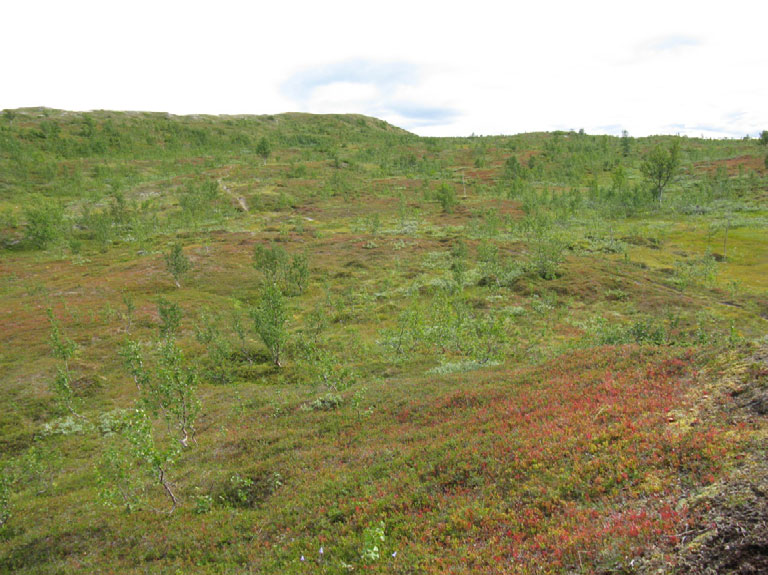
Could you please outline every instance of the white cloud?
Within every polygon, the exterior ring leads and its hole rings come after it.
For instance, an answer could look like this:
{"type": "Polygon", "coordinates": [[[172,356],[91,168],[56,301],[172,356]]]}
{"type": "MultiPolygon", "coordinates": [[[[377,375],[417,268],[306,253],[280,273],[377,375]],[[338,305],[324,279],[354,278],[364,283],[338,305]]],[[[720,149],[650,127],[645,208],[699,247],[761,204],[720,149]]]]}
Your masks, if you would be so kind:
{"type": "Polygon", "coordinates": [[[340,81],[319,86],[313,90],[308,101],[308,107],[310,111],[343,113],[351,110],[358,109],[366,103],[379,97],[379,90],[372,84],[340,81]]]}
{"type": "Polygon", "coordinates": [[[365,60],[349,60],[301,70],[282,84],[282,90],[302,111],[319,112],[343,112],[373,115],[409,129],[427,126],[446,126],[458,115],[457,111],[441,105],[423,91],[428,79],[427,71],[408,62],[365,60]]]}
{"type": "Polygon", "coordinates": [[[378,5],[348,1],[259,3],[220,0],[216,3],[189,1],[49,1],[7,3],[3,7],[4,28],[0,40],[3,66],[0,108],[41,105],[71,109],[143,109],[184,113],[274,113],[299,109],[317,112],[358,112],[374,114],[425,135],[459,135],[578,128],[591,132],[628,130],[634,135],[680,131],[697,135],[706,126],[712,134],[740,136],[768,128],[767,58],[762,27],[768,13],[765,3],[735,0],[726,6],[685,0],[673,2],[656,0],[630,4],[601,0],[506,3],[478,0],[472,3],[392,1],[378,5]]]}

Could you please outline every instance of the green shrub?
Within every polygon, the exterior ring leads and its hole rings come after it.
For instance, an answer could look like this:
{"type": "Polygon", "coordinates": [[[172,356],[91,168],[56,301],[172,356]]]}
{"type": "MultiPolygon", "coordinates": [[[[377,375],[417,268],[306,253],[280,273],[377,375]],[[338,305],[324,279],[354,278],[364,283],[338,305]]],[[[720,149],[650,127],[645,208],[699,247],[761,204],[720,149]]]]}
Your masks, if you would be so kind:
{"type": "Polygon", "coordinates": [[[32,247],[36,249],[45,249],[56,240],[61,233],[63,225],[63,209],[57,205],[53,205],[43,200],[35,203],[24,211],[25,218],[27,223],[25,230],[25,241],[32,247]]]}
{"type": "Polygon", "coordinates": [[[467,268],[467,263],[468,251],[466,245],[462,240],[458,240],[451,250],[451,269],[454,281],[457,289],[462,290],[464,285],[467,268]]]}
{"type": "Polygon", "coordinates": [[[648,153],[640,167],[642,173],[649,182],[654,198],[661,204],[663,191],[676,175],[680,162],[680,148],[679,143],[676,139],[667,150],[660,145],[655,147],[648,153]]]}
{"type": "Polygon", "coordinates": [[[180,244],[174,244],[168,254],[165,255],[165,261],[168,272],[172,275],[175,284],[177,288],[181,287],[180,280],[191,270],[191,262],[184,254],[180,244]]]}
{"type": "Polygon", "coordinates": [[[209,513],[212,509],[213,505],[213,496],[203,494],[199,494],[194,497],[195,506],[194,509],[194,513],[198,515],[205,514],[209,513]]]}
{"type": "Polygon", "coordinates": [[[256,146],[255,150],[258,155],[263,159],[265,165],[272,152],[272,147],[269,141],[266,137],[262,136],[259,140],[256,146]]]}
{"type": "Polygon", "coordinates": [[[671,281],[674,286],[681,290],[685,290],[690,284],[698,284],[707,287],[713,287],[717,274],[717,266],[715,258],[710,254],[704,256],[688,260],[675,262],[674,267],[674,271],[671,281]]]}
{"type": "Polygon", "coordinates": [[[368,526],[363,532],[363,547],[361,553],[361,558],[364,563],[372,563],[380,559],[381,553],[381,547],[385,540],[385,523],[381,521],[377,524],[368,526]]]}
{"type": "Polygon", "coordinates": [[[435,193],[435,197],[440,204],[444,213],[452,213],[457,203],[457,198],[456,193],[452,185],[446,182],[443,182],[435,193]]]}
{"type": "Polygon", "coordinates": [[[268,283],[276,283],[284,281],[285,272],[288,262],[288,255],[285,248],[272,242],[268,247],[261,244],[257,244],[254,249],[253,258],[253,263],[255,268],[262,273],[264,281],[268,283]]]}
{"type": "Polygon", "coordinates": [[[435,367],[428,370],[427,373],[433,375],[447,375],[455,373],[464,373],[487,367],[501,365],[496,361],[490,361],[482,362],[475,360],[466,360],[464,361],[443,363],[435,367]]]}
{"type": "Polygon", "coordinates": [[[632,343],[658,345],[667,345],[669,341],[667,330],[663,324],[657,321],[649,319],[641,319],[628,324],[611,323],[603,318],[596,318],[589,323],[587,330],[599,345],[622,345],[632,343]]]}
{"type": "Polygon", "coordinates": [[[527,169],[521,164],[516,156],[511,156],[505,161],[504,168],[504,175],[506,178],[514,181],[524,179],[527,177],[527,169]]]}
{"type": "Polygon", "coordinates": [[[268,246],[259,244],[254,248],[253,259],[254,267],[261,272],[264,283],[278,285],[284,293],[291,295],[300,295],[307,288],[310,275],[308,254],[304,253],[299,253],[289,257],[288,252],[281,246],[273,243],[268,246]]]}
{"type": "Polygon", "coordinates": [[[619,288],[614,289],[610,289],[606,290],[605,295],[606,299],[612,301],[625,301],[629,299],[628,294],[619,288]]]}
{"type": "Polygon", "coordinates": [[[233,355],[233,346],[227,337],[222,333],[217,319],[205,310],[200,316],[199,320],[195,327],[195,334],[197,341],[203,345],[206,351],[208,361],[205,376],[212,381],[221,384],[230,382],[232,378],[232,367],[230,361],[233,355]]]}
{"type": "Polygon", "coordinates": [[[179,503],[169,476],[169,471],[178,460],[182,452],[194,443],[196,419],[201,407],[197,398],[198,370],[194,365],[188,365],[181,350],[173,338],[169,337],[158,345],[157,351],[151,363],[146,362],[139,343],[128,340],[121,352],[126,367],[140,393],[134,409],[124,411],[124,420],[114,425],[116,431],[125,441],[123,449],[113,449],[106,454],[99,469],[101,492],[106,503],[112,505],[121,500],[130,508],[132,504],[124,485],[128,483],[140,483],[135,470],[142,470],[156,482],[170,502],[168,513],[172,513],[179,503]]]}
{"type": "Polygon", "coordinates": [[[331,411],[336,409],[343,405],[344,401],[341,395],[330,393],[316,399],[308,403],[302,404],[301,409],[304,411],[331,411]]]}
{"type": "Polygon", "coordinates": [[[159,329],[161,337],[168,338],[174,337],[178,332],[180,327],[182,315],[181,308],[175,303],[169,301],[164,298],[159,298],[158,303],[158,311],[160,319],[159,329]]]}
{"type": "Polygon", "coordinates": [[[280,288],[274,284],[269,284],[263,290],[258,304],[252,311],[252,317],[257,333],[267,348],[276,367],[282,367],[281,358],[287,339],[287,331],[285,325],[287,314],[284,297],[280,288]]]}
{"type": "Polygon", "coordinates": [[[265,500],[284,484],[282,474],[276,472],[247,476],[236,473],[232,475],[219,498],[225,505],[238,508],[253,508],[265,500]]]}
{"type": "Polygon", "coordinates": [[[547,280],[555,279],[559,274],[559,269],[565,258],[565,252],[567,247],[567,243],[555,233],[545,231],[534,234],[529,244],[530,267],[541,278],[547,280]]]}
{"type": "Polygon", "coordinates": [[[293,293],[302,294],[307,287],[309,282],[310,272],[309,268],[308,257],[306,253],[299,253],[292,256],[291,261],[286,273],[286,287],[293,293]]]}

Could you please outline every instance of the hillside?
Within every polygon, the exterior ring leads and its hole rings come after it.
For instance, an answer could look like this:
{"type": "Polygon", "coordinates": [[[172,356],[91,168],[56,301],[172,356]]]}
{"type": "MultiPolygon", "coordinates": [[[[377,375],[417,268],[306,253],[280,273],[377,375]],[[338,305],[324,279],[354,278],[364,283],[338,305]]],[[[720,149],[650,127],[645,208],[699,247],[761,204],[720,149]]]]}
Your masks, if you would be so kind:
{"type": "Polygon", "coordinates": [[[721,572],[760,573],[766,569],[765,444],[768,403],[768,149],[758,141],[615,137],[566,132],[461,138],[421,138],[376,119],[354,115],[194,116],[100,111],[83,114],[32,107],[0,114],[0,572],[17,573],[539,573],[703,573],[709,564],[721,572]],[[655,180],[654,157],[672,169],[655,180]]]}

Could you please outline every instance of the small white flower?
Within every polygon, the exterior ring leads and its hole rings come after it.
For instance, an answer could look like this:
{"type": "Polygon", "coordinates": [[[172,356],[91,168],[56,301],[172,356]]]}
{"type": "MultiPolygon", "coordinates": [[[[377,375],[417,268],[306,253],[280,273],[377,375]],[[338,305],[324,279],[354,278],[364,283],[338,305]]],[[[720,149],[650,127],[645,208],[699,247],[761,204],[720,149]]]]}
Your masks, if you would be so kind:
{"type": "Polygon", "coordinates": [[[300,561],[304,562],[305,560],[304,556],[303,555],[300,557],[300,561]]]}
{"type": "Polygon", "coordinates": [[[397,551],[396,551],[392,553],[392,556],[393,558],[396,557],[397,553],[397,551]]]}
{"type": "Polygon", "coordinates": [[[323,547],[321,546],[319,550],[320,555],[323,555],[324,551],[323,547]]]}

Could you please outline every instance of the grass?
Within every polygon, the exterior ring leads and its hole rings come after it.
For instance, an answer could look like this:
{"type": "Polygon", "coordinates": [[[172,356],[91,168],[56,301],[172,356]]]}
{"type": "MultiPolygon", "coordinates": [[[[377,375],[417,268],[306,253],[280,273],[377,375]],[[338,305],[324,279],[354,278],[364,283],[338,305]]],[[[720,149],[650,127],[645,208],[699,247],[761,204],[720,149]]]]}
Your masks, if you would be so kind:
{"type": "MultiPolygon", "coordinates": [[[[0,529],[0,571],[19,573],[164,573],[443,572],[518,573],[616,572],[655,562],[674,568],[679,547],[707,510],[684,503],[729,479],[766,428],[762,418],[747,424],[731,415],[732,397],[711,387],[725,359],[735,365],[761,345],[768,315],[765,151],[755,141],[680,139],[683,164],[661,207],[650,200],[638,168],[643,156],[661,138],[633,139],[629,157],[623,157],[619,138],[563,133],[441,139],[419,138],[372,118],[354,116],[172,117],[167,115],[19,110],[12,126],[0,117],[0,314],[0,460],[11,516],[0,529]],[[167,471],[180,505],[170,516],[161,487],[104,422],[135,406],[139,394],[118,353],[127,339],[141,342],[151,368],[162,296],[184,311],[177,341],[201,379],[196,391],[201,407],[194,441],[167,471]],[[288,346],[281,369],[273,366],[249,319],[264,279],[253,263],[254,248],[272,243],[310,260],[308,289],[287,297],[288,346]],[[70,364],[74,405],[87,424],[63,409],[50,389],[59,363],[50,352],[48,307],[78,348],[70,364]],[[132,506],[106,507],[98,463],[112,446],[131,464],[132,506]],[[43,250],[31,244],[28,214],[40,202],[59,204],[64,216],[43,250]],[[193,265],[177,289],[163,258],[177,242],[193,265]],[[449,213],[438,202],[440,187],[453,186],[457,202],[449,213]],[[204,344],[195,336],[206,313],[217,338],[204,344]],[[262,136],[272,144],[267,162],[254,151],[262,136]],[[504,166],[513,155],[523,170],[512,178],[504,166]],[[626,172],[623,187],[613,188],[618,165],[626,172]],[[727,258],[723,252],[724,222],[728,222],[727,258]],[[705,400],[721,407],[702,411],[705,400]]],[[[153,432],[160,444],[170,439],[158,416],[153,432]]]]}

